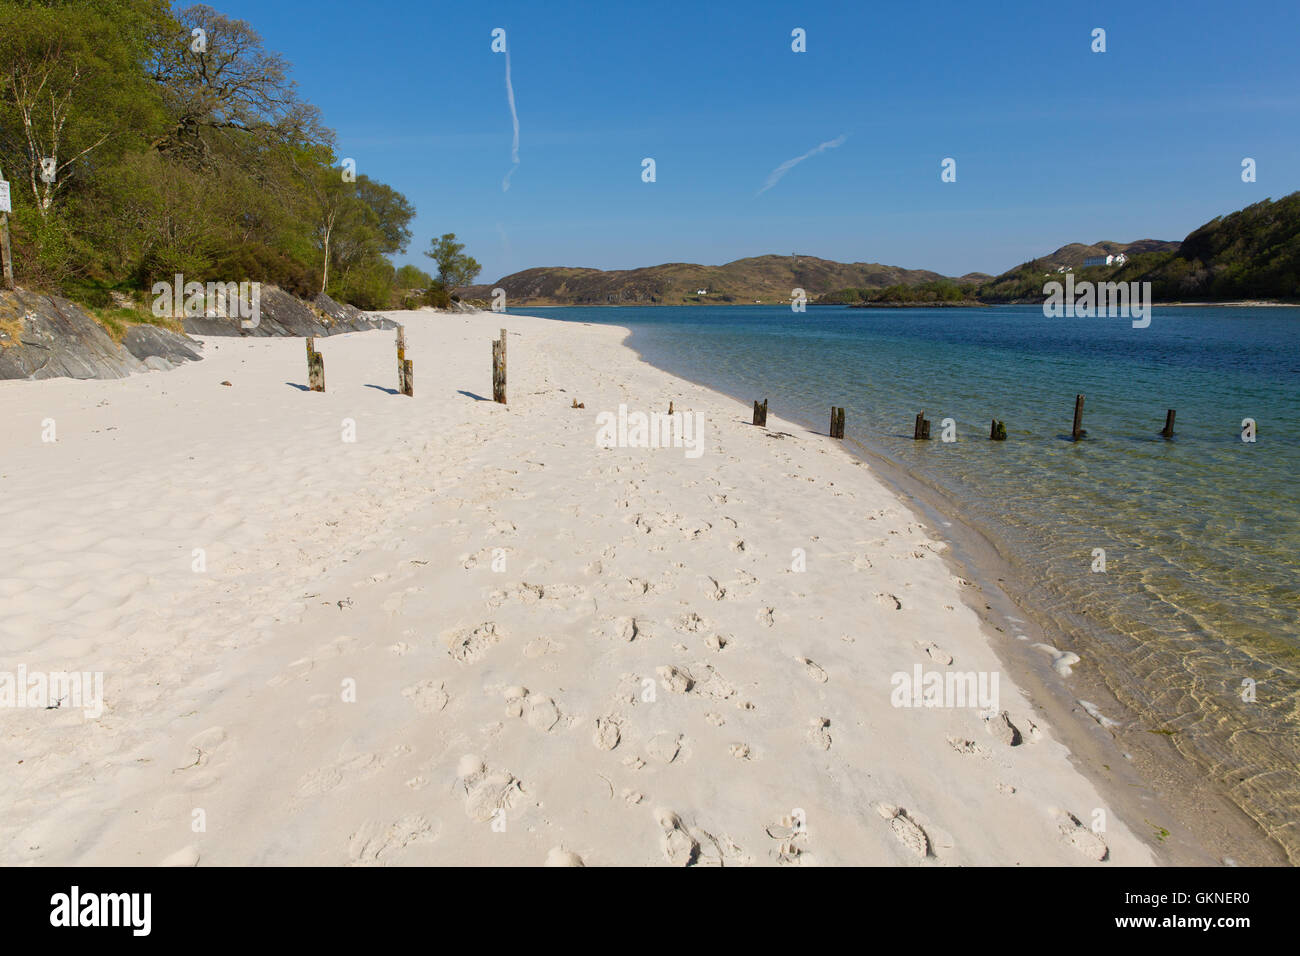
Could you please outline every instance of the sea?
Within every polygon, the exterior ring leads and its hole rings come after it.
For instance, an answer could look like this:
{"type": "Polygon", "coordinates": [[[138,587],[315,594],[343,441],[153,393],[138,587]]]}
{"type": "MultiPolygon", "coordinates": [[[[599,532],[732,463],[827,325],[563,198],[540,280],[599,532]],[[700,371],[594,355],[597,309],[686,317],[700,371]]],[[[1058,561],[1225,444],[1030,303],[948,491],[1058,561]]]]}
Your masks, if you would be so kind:
{"type": "Polygon", "coordinates": [[[827,434],[832,406],[844,407],[846,446],[867,459],[881,459],[938,494],[946,514],[981,533],[1015,570],[1019,602],[1099,676],[1150,732],[1165,734],[1198,774],[1213,778],[1296,861],[1300,861],[1300,308],[1155,306],[1145,328],[1126,318],[1048,318],[1038,306],[870,309],[754,305],[750,306],[528,308],[517,311],[563,320],[623,326],[632,332],[627,344],[653,366],[745,401],[768,399],[770,414],[827,434]],[[1071,440],[1074,405],[1082,393],[1084,439],[1071,440]],[[918,412],[931,422],[930,441],[912,439],[918,412]],[[1006,441],[989,440],[993,419],[1005,423],[1006,441]],[[1174,436],[1160,436],[1169,409],[1175,410],[1174,436]]]}

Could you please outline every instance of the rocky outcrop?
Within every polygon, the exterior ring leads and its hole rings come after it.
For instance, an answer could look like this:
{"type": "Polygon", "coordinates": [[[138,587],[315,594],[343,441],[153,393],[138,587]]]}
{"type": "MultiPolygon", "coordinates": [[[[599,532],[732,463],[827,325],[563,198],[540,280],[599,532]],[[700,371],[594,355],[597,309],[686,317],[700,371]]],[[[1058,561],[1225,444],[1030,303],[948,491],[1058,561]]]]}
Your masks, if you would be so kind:
{"type": "Polygon", "coordinates": [[[76,304],[57,296],[33,293],[0,291],[0,324],[9,328],[0,328],[0,379],[43,379],[61,377],[80,379],[112,379],[151,369],[169,370],[182,362],[200,360],[200,344],[182,334],[151,326],[134,326],[119,345],[94,318],[76,304]]]}
{"type": "Polygon", "coordinates": [[[206,336],[305,337],[321,337],[342,333],[396,328],[395,323],[387,319],[374,319],[353,306],[339,303],[322,293],[310,304],[274,286],[262,286],[260,292],[259,315],[256,324],[247,326],[238,318],[216,315],[184,317],[183,326],[187,333],[206,336]]]}

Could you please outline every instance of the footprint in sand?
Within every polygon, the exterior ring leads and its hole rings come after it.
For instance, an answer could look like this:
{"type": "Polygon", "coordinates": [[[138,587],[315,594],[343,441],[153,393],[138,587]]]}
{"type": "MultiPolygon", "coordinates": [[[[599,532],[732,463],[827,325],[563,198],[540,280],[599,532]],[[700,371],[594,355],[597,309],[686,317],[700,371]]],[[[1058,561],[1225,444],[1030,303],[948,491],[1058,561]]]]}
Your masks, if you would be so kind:
{"type": "Polygon", "coordinates": [[[774,626],[775,622],[774,617],[775,609],[770,607],[759,608],[756,617],[759,623],[765,626],[770,627],[774,626]]]}
{"type": "Polygon", "coordinates": [[[1002,711],[994,716],[985,718],[985,730],[1001,743],[1013,747],[1020,745],[1023,739],[1019,730],[1012,724],[1006,711],[1002,711]]]}
{"type": "Polygon", "coordinates": [[[699,861],[700,845],[698,841],[683,825],[679,816],[671,810],[661,808],[654,811],[654,817],[662,831],[660,845],[665,858],[670,865],[683,867],[695,865],[699,861]]]}
{"type": "Polygon", "coordinates": [[[506,701],[506,711],[508,716],[517,718],[524,717],[529,725],[542,732],[549,732],[560,722],[562,715],[554,700],[548,696],[532,694],[523,686],[513,686],[505,689],[503,695],[506,701]]]}
{"type": "Polygon", "coordinates": [[[830,748],[832,740],[829,730],[830,720],[824,717],[818,717],[810,720],[810,729],[808,733],[808,739],[813,746],[824,751],[830,748]]]}
{"type": "Polygon", "coordinates": [[[802,820],[796,820],[791,814],[780,818],[776,824],[767,826],[764,830],[769,837],[777,842],[777,847],[772,851],[779,865],[788,866],[812,865],[814,861],[805,848],[808,840],[807,828],[802,820]]]}
{"type": "Polygon", "coordinates": [[[402,695],[411,701],[419,712],[425,714],[432,714],[443,710],[449,701],[449,697],[445,691],[443,682],[429,679],[406,688],[402,691],[402,695]]]}
{"type": "Polygon", "coordinates": [[[466,795],[466,812],[468,817],[477,822],[490,822],[497,810],[510,810],[522,799],[524,788],[522,782],[508,772],[491,772],[483,760],[475,755],[465,755],[458,764],[458,775],[466,795]]]}
{"type": "Polygon", "coordinates": [[[674,629],[685,633],[696,633],[709,630],[710,624],[708,620],[693,612],[689,612],[674,620],[672,624],[674,629]]]}
{"type": "Polygon", "coordinates": [[[640,633],[641,627],[635,617],[617,617],[608,620],[596,631],[597,635],[616,642],[631,642],[636,640],[640,633]]]}
{"type": "Polygon", "coordinates": [[[878,813],[889,821],[890,829],[902,845],[912,853],[923,858],[929,856],[931,851],[930,843],[927,833],[907,813],[903,808],[883,803],[877,806],[878,813]]]}
{"type": "Polygon", "coordinates": [[[794,659],[804,666],[807,673],[810,678],[819,683],[826,683],[828,679],[826,672],[817,664],[809,658],[799,657],[794,659]]]}
{"type": "Polygon", "coordinates": [[[673,693],[684,694],[689,692],[695,684],[688,672],[670,665],[656,667],[656,673],[664,687],[673,693]]]}
{"type": "Polygon", "coordinates": [[[646,750],[650,757],[664,764],[671,764],[680,757],[684,760],[690,755],[685,749],[686,739],[683,735],[671,732],[661,732],[652,737],[646,744],[646,750]]]}
{"type": "Polygon", "coordinates": [[[966,755],[975,755],[987,758],[990,756],[990,752],[976,742],[962,737],[955,736],[946,738],[949,745],[958,753],[966,755]]]}
{"type": "Polygon", "coordinates": [[[552,730],[560,721],[562,715],[558,707],[552,698],[546,696],[530,695],[527,699],[526,720],[533,728],[544,733],[552,730]]]}
{"type": "Polygon", "coordinates": [[[438,829],[423,816],[411,814],[389,824],[374,820],[367,820],[348,839],[349,866],[363,866],[381,864],[387,861],[382,858],[415,842],[428,842],[437,838],[438,829]]]}
{"type": "Polygon", "coordinates": [[[950,665],[954,662],[952,655],[948,653],[931,641],[915,641],[916,646],[927,654],[930,658],[938,663],[945,665],[950,665]]]}
{"type": "Polygon", "coordinates": [[[1090,859],[1100,862],[1108,859],[1109,851],[1103,838],[1081,823],[1079,819],[1067,811],[1060,811],[1057,815],[1058,829],[1064,842],[1073,847],[1090,859]]]}
{"type": "Polygon", "coordinates": [[[476,627],[459,629],[444,633],[443,640],[451,657],[463,664],[472,663],[482,658],[501,638],[495,622],[488,621],[476,627]]]}
{"type": "Polygon", "coordinates": [[[596,718],[592,740],[597,749],[608,751],[616,748],[620,742],[621,736],[620,723],[614,716],[605,716],[596,718]]]}
{"type": "Polygon", "coordinates": [[[875,596],[878,603],[887,607],[892,604],[895,610],[901,610],[902,606],[901,602],[895,595],[891,594],[880,593],[875,596]]]}
{"type": "Polygon", "coordinates": [[[748,744],[741,742],[730,744],[728,750],[731,756],[736,759],[746,761],[751,761],[754,757],[752,750],[748,744]]]}

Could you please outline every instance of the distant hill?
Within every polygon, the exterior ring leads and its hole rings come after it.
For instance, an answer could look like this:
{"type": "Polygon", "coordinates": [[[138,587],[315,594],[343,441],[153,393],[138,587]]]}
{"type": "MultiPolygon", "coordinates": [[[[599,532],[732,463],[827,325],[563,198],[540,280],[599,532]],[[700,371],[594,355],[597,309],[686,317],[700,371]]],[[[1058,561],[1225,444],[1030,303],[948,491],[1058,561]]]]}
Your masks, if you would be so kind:
{"type": "Polygon", "coordinates": [[[1257,300],[1300,301],[1300,191],[1276,201],[1268,199],[1206,223],[1190,233],[1180,244],[1148,240],[1127,244],[1100,243],[1092,247],[1068,245],[1049,256],[1026,263],[981,285],[975,295],[983,302],[1042,302],[1042,286],[1061,264],[1074,269],[1077,281],[1151,282],[1153,299],[1160,302],[1257,300]],[[1102,255],[1083,250],[1126,251],[1129,260],[1121,266],[1081,268],[1084,255],[1102,255]]]}
{"type": "Polygon", "coordinates": [[[1178,251],[1181,244],[1176,241],[1143,239],[1128,243],[1103,241],[1088,245],[1077,243],[1068,244],[1045,256],[1037,258],[1007,271],[981,284],[974,294],[983,302],[997,302],[1042,301],[1042,284],[1052,275],[1064,269],[1078,273],[1077,278],[1111,278],[1111,274],[1124,267],[1084,267],[1085,259],[1112,254],[1125,254],[1131,262],[1145,261],[1149,264],[1164,261],[1178,251]]]}
{"type": "MultiPolygon", "coordinates": [[[[490,300],[493,288],[504,288],[509,306],[564,305],[658,305],[790,303],[793,288],[803,288],[810,302],[832,290],[848,288],[879,288],[896,285],[909,286],[945,279],[940,273],[869,263],[843,263],[802,255],[765,255],[712,266],[683,263],[670,263],[630,270],[605,271],[591,268],[557,267],[535,268],[509,275],[492,284],[472,286],[457,291],[461,298],[490,300]]],[[[975,282],[989,277],[979,273],[953,281],[975,282]]]]}
{"type": "Polygon", "coordinates": [[[1223,301],[1253,299],[1300,301],[1300,195],[1299,191],[1276,201],[1266,200],[1204,224],[1181,241],[1150,239],[1122,242],[1071,243],[996,276],[973,272],[959,277],[872,263],[842,263],[810,256],[765,255],[716,266],[672,263],[631,270],[604,271],[590,268],[555,267],[535,268],[507,276],[494,283],[457,290],[463,299],[490,300],[493,288],[505,288],[509,306],[560,305],[657,305],[789,303],[792,289],[803,288],[810,304],[915,305],[970,305],[1043,301],[1042,285],[1063,270],[1072,270],[1079,281],[1150,281],[1155,301],[1223,301]],[[1085,259],[1123,252],[1128,260],[1122,265],[1084,267],[1085,259]]]}

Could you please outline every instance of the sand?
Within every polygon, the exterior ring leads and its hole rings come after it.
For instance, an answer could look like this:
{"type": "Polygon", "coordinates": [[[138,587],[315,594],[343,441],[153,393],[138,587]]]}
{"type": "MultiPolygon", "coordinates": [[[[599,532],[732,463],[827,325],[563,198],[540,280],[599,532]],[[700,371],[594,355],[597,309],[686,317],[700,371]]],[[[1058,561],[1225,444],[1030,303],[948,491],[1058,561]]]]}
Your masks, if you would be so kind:
{"type": "Polygon", "coordinates": [[[391,313],[406,324],[416,397],[399,396],[391,331],[320,338],[328,392],[308,393],[302,339],[206,339],[204,362],[118,381],[0,382],[0,671],[102,673],[102,715],[73,707],[0,707],[0,863],[171,865],[809,865],[1149,865],[1153,851],[1119,819],[1001,665],[938,536],[841,445],[772,415],[757,429],[744,405],[645,365],[622,343],[626,331],[522,316],[391,313]],[[600,447],[602,423],[666,409],[671,400],[677,421],[693,423],[696,447],[600,447]],[[997,706],[896,707],[912,684],[954,673],[997,695],[997,706]],[[508,327],[509,406],[491,403],[490,341],[508,327]]]}

